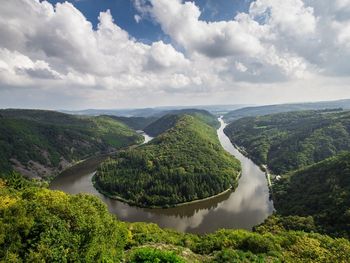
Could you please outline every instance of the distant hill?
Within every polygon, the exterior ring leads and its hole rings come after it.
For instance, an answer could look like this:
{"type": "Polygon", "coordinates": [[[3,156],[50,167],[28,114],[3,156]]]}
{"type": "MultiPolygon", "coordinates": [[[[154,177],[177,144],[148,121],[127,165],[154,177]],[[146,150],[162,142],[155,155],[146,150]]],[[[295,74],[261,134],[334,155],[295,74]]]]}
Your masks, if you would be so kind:
{"type": "Polygon", "coordinates": [[[148,134],[152,136],[156,136],[164,132],[170,128],[173,127],[177,120],[183,116],[184,115],[189,115],[194,116],[202,121],[207,124],[215,128],[218,128],[220,124],[215,116],[204,110],[192,109],[185,109],[181,110],[166,111],[166,115],[162,116],[158,119],[143,129],[148,134]]]}
{"type": "Polygon", "coordinates": [[[68,166],[72,163],[88,157],[97,153],[110,151],[130,145],[142,142],[143,138],[124,124],[108,117],[97,117],[75,116],[52,111],[30,110],[22,110],[11,109],[7,110],[0,110],[0,171],[4,172],[8,172],[14,169],[29,177],[42,177],[51,176],[68,166]]]}
{"type": "Polygon", "coordinates": [[[224,131],[233,143],[240,147],[258,164],[267,164],[268,168],[274,173],[281,174],[321,161],[338,153],[344,150],[349,152],[350,148],[350,111],[331,112],[327,111],[299,111],[295,112],[282,113],[253,117],[246,117],[233,122],[226,127],[224,131]]]}
{"type": "Polygon", "coordinates": [[[151,117],[155,116],[155,115],[159,117],[165,115],[170,111],[182,110],[193,109],[205,110],[217,116],[223,115],[230,111],[248,106],[249,105],[243,104],[238,104],[236,105],[207,105],[185,106],[167,106],[150,108],[122,109],[91,109],[71,111],[67,110],[62,110],[59,112],[76,115],[87,115],[92,116],[107,115],[127,117],[151,117]]]}
{"type": "Polygon", "coordinates": [[[101,164],[94,178],[96,187],[101,191],[109,196],[116,196],[132,204],[148,207],[153,206],[170,206],[180,203],[201,199],[215,195],[236,186],[240,169],[239,161],[226,152],[222,147],[217,137],[216,130],[197,117],[189,115],[167,115],[174,117],[174,123],[172,127],[148,143],[139,147],[119,152],[112,158],[101,164]]]}
{"type": "Polygon", "coordinates": [[[286,215],[312,216],[316,224],[320,226],[323,232],[331,233],[332,235],[350,237],[350,153],[346,152],[330,158],[318,163],[283,176],[281,180],[277,181],[273,184],[274,201],[274,205],[279,214],[286,215]]]}
{"type": "Polygon", "coordinates": [[[109,115],[115,116],[130,117],[150,117],[154,115],[162,112],[166,110],[159,108],[142,108],[140,109],[90,109],[73,111],[65,110],[61,110],[61,112],[74,115],[86,115],[90,116],[109,115]]]}
{"type": "Polygon", "coordinates": [[[113,119],[123,123],[135,130],[144,130],[145,128],[146,127],[158,119],[157,117],[125,117],[121,116],[105,115],[106,116],[113,119]]]}
{"type": "Polygon", "coordinates": [[[320,102],[304,103],[282,104],[261,106],[249,107],[241,108],[230,112],[224,115],[225,122],[231,122],[240,118],[246,117],[250,117],[259,116],[270,114],[288,112],[292,111],[311,110],[317,110],[342,108],[343,109],[350,109],[350,99],[345,100],[329,101],[320,102]]]}

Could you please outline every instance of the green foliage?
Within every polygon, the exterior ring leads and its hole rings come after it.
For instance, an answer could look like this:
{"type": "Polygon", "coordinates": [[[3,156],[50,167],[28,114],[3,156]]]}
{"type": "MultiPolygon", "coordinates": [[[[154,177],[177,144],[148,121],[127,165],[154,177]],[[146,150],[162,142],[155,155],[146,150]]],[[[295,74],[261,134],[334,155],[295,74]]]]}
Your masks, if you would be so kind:
{"type": "MultiPolygon", "coordinates": [[[[30,169],[31,164],[28,162],[33,161],[43,166],[56,170],[62,169],[61,161],[64,159],[69,162],[73,162],[87,157],[99,152],[104,152],[134,144],[142,141],[142,137],[123,124],[107,117],[86,117],[69,115],[51,111],[27,110],[0,110],[0,129],[0,171],[7,172],[12,171],[12,164],[10,159],[15,159],[26,169],[30,169]]],[[[43,170],[40,175],[45,175],[43,170]]]]}
{"type": "Polygon", "coordinates": [[[151,136],[155,137],[164,132],[172,128],[181,117],[180,115],[166,115],[162,117],[149,125],[150,126],[145,127],[144,131],[151,136]]]}
{"type": "Polygon", "coordinates": [[[223,262],[227,263],[246,262],[244,263],[257,262],[265,262],[264,257],[265,256],[260,255],[256,255],[251,252],[245,252],[238,250],[228,249],[224,249],[216,253],[214,258],[212,262],[215,263],[223,263],[223,262]]]}
{"type": "Polygon", "coordinates": [[[72,196],[59,192],[36,187],[28,187],[20,191],[10,187],[5,187],[2,180],[0,187],[0,261],[9,262],[96,262],[119,261],[122,257],[127,231],[125,226],[116,221],[113,216],[109,214],[105,205],[95,197],[81,194],[72,196]]]}
{"type": "Polygon", "coordinates": [[[130,232],[130,237],[126,247],[128,248],[140,246],[151,243],[163,243],[175,245],[179,246],[183,246],[191,244],[195,240],[197,236],[189,234],[184,234],[173,230],[165,229],[160,228],[158,225],[150,223],[133,223],[128,225],[130,232]]]}
{"type": "Polygon", "coordinates": [[[95,197],[83,194],[71,195],[38,187],[34,184],[28,183],[25,187],[15,188],[7,182],[0,180],[0,262],[7,262],[180,262],[333,262],[350,262],[350,241],[342,238],[336,239],[320,234],[281,230],[274,233],[262,232],[256,233],[243,230],[222,230],[202,236],[198,235],[181,233],[172,230],[162,229],[155,224],[139,223],[124,223],[117,220],[108,212],[106,207],[100,200],[95,197]]]}
{"type": "Polygon", "coordinates": [[[183,234],[168,230],[161,229],[154,224],[150,229],[149,224],[144,223],[128,224],[130,233],[131,247],[143,247],[149,245],[172,245],[189,249],[198,255],[206,256],[207,260],[203,260],[199,262],[303,262],[349,262],[350,258],[350,244],[349,240],[341,238],[335,239],[324,235],[294,231],[281,230],[273,234],[269,233],[256,233],[243,230],[220,230],[214,233],[201,236],[190,234],[183,234]]]}
{"type": "Polygon", "coordinates": [[[317,228],[315,224],[314,220],[312,216],[303,217],[299,216],[282,216],[278,214],[273,214],[266,219],[263,223],[259,225],[254,227],[254,231],[261,233],[276,233],[293,230],[294,231],[317,232],[317,228]]]}
{"type": "Polygon", "coordinates": [[[146,127],[145,127],[144,131],[148,134],[155,137],[173,127],[179,119],[185,115],[189,115],[195,117],[210,126],[211,126],[215,128],[219,128],[220,124],[216,118],[215,116],[204,110],[192,109],[185,109],[181,110],[178,110],[170,111],[164,116],[163,116],[146,127]]]}
{"type": "Polygon", "coordinates": [[[297,112],[293,112],[246,118],[240,119],[232,123],[225,128],[225,132],[233,143],[240,147],[258,164],[266,164],[273,173],[282,174],[323,160],[345,150],[350,150],[350,112],[306,111],[301,111],[297,112]]]}
{"type": "Polygon", "coordinates": [[[44,181],[40,180],[30,180],[25,178],[20,174],[16,172],[9,172],[11,173],[4,174],[0,174],[0,180],[5,180],[7,186],[17,190],[22,190],[31,187],[44,187],[48,186],[48,183],[44,181]]]}
{"type": "Polygon", "coordinates": [[[129,260],[127,260],[127,262],[134,263],[185,263],[185,261],[178,256],[173,252],[156,249],[144,247],[145,248],[139,248],[133,251],[131,255],[129,260]]]}
{"type": "Polygon", "coordinates": [[[125,117],[119,116],[105,115],[108,117],[123,123],[130,127],[131,128],[137,130],[142,130],[153,122],[157,120],[157,118],[155,117],[125,117]]]}
{"type": "Polygon", "coordinates": [[[275,207],[280,214],[285,215],[313,216],[316,224],[320,226],[322,231],[333,235],[340,236],[350,237],[350,153],[342,153],[313,165],[288,174],[284,176],[273,184],[274,200],[275,207]]]}
{"type": "Polygon", "coordinates": [[[160,135],[149,143],[136,148],[118,152],[113,158],[106,161],[101,164],[94,178],[96,186],[108,196],[118,196],[131,203],[141,206],[168,206],[204,198],[220,193],[236,185],[240,166],[239,162],[225,151],[220,144],[215,129],[196,118],[188,115],[184,115],[176,121],[173,127],[160,135]]]}

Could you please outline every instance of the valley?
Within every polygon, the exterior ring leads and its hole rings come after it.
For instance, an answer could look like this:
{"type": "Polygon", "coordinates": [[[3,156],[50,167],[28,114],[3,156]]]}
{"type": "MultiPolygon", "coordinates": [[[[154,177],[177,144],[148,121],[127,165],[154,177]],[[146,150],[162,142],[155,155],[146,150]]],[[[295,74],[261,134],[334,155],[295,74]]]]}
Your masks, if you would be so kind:
{"type": "Polygon", "coordinates": [[[350,263],[350,0],[232,0],[103,0],[0,0],[0,263],[350,263]]]}
{"type": "Polygon", "coordinates": [[[118,218],[124,221],[133,222],[143,221],[155,223],[162,227],[174,229],[182,232],[199,233],[209,233],[221,228],[245,229],[250,230],[256,225],[262,223],[273,211],[273,204],[269,196],[269,191],[264,173],[250,160],[241,154],[231,143],[223,132],[223,128],[227,125],[220,119],[220,128],[217,132],[222,147],[228,152],[236,157],[242,163],[242,175],[235,190],[214,198],[197,203],[178,207],[163,209],[150,209],[131,206],[121,201],[111,199],[98,192],[93,186],[91,179],[101,159],[88,161],[78,165],[76,170],[72,169],[68,170],[64,173],[54,179],[50,185],[51,189],[63,191],[70,194],[75,194],[84,192],[92,194],[99,197],[102,201],[106,203],[111,213],[116,214],[118,218]]]}
{"type": "MultiPolygon", "coordinates": [[[[89,242],[90,252],[84,252],[82,243],[76,243],[75,256],[81,258],[90,253],[96,259],[103,254],[108,258],[134,262],[132,258],[148,255],[186,262],[226,262],[225,258],[235,258],[239,261],[261,260],[266,261],[299,258],[301,262],[325,258],[330,261],[347,261],[350,249],[348,225],[349,185],[347,178],[349,154],[341,152],[347,149],[348,112],[340,110],[300,111],[245,118],[226,124],[222,117],[218,118],[206,111],[191,109],[166,112],[157,117],[137,118],[119,118],[112,116],[93,117],[57,115],[61,118],[69,118],[61,124],[51,118],[52,113],[34,111],[10,112],[1,119],[12,118],[31,122],[35,125],[50,125],[64,129],[70,120],[70,129],[80,128],[81,132],[86,131],[76,120],[90,121],[96,118],[118,126],[112,129],[96,126],[111,132],[99,136],[115,136],[129,129],[136,141],[122,147],[111,144],[107,151],[98,151],[54,177],[47,190],[47,179],[28,180],[12,170],[2,175],[0,191],[3,200],[0,207],[4,222],[2,227],[15,229],[22,215],[17,214],[15,221],[11,216],[16,209],[22,209],[26,218],[34,218],[47,209],[42,217],[44,221],[59,217],[63,225],[78,216],[85,220],[92,220],[82,214],[84,210],[94,211],[91,217],[98,221],[88,227],[99,228],[99,214],[111,222],[103,238],[113,237],[120,244],[111,248],[95,246],[93,241],[89,242]],[[293,162],[293,154],[280,153],[292,140],[309,146],[286,148],[305,157],[303,162],[293,162]],[[83,209],[67,217],[65,210],[77,205],[83,209]],[[272,170],[270,190],[264,168],[267,163],[266,169],[272,170]],[[30,208],[34,201],[41,209],[34,215],[30,208]],[[201,173],[211,174],[210,180],[202,179],[201,173]],[[317,245],[309,248],[303,247],[308,241],[317,245]],[[279,161],[269,161],[270,156],[277,156],[279,161]],[[158,172],[165,168],[169,169],[163,175],[158,172]],[[125,235],[130,237],[123,242],[119,241],[125,235]],[[118,220],[108,218],[113,214],[118,220]],[[163,190],[168,183],[171,187],[163,190]],[[305,153],[300,150],[309,148],[305,153]],[[277,177],[275,171],[281,171],[277,177]],[[310,254],[304,254],[308,248],[310,254]],[[320,140],[328,143],[319,144],[320,140]],[[125,193],[119,189],[127,189],[125,193]],[[147,182],[148,177],[153,179],[147,182]]],[[[42,239],[33,242],[37,254],[48,259],[53,256],[55,246],[51,244],[47,252],[38,250],[42,239]]],[[[85,236],[78,225],[76,229],[64,230],[65,239],[72,239],[68,233],[76,231],[78,236],[85,236]]],[[[34,257],[24,244],[18,248],[28,258],[34,257]]],[[[6,246],[11,237],[5,235],[4,251],[13,251],[6,246]]],[[[90,240],[102,238],[101,234],[95,235],[91,231],[90,240]]],[[[37,227],[35,222],[28,230],[31,236],[37,227]]],[[[27,144],[37,145],[35,141],[24,138],[27,144]]],[[[43,232],[51,236],[46,228],[41,228],[43,232]]],[[[66,257],[73,258],[73,254],[67,253],[66,257]]],[[[103,140],[95,139],[97,144],[103,140]]]]}

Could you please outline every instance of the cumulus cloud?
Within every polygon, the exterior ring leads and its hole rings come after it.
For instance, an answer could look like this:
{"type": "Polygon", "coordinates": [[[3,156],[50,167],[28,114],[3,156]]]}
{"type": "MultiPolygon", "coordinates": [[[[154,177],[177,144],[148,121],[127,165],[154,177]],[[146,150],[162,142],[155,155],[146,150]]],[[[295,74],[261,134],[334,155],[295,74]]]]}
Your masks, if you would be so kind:
{"type": "Polygon", "coordinates": [[[199,20],[201,12],[194,2],[182,2],[178,0],[169,1],[161,0],[152,0],[153,7],[151,11],[153,16],[160,24],[164,32],[171,36],[171,38],[191,52],[199,52],[211,57],[222,57],[239,54],[253,56],[262,51],[262,47],[259,38],[263,32],[262,27],[259,27],[257,22],[253,21],[242,14],[236,20],[216,22],[207,22],[199,20]]]}
{"type": "MultiPolygon", "coordinates": [[[[280,87],[281,100],[286,99],[284,89],[296,90],[295,82],[314,90],[316,86],[308,87],[318,79],[327,79],[328,85],[333,80],[340,87],[333,94],[334,99],[340,94],[347,94],[345,89],[350,68],[350,1],[346,0],[329,1],[323,0],[256,0],[251,2],[249,10],[245,13],[232,14],[232,19],[227,21],[205,21],[201,19],[201,10],[193,1],[171,0],[132,0],[138,13],[133,16],[137,23],[142,23],[144,19],[150,19],[159,24],[161,28],[169,37],[171,43],[166,43],[161,40],[148,44],[140,42],[116,24],[109,10],[99,13],[97,29],[93,27],[86,17],[69,2],[59,3],[53,5],[45,1],[33,0],[12,0],[3,2],[0,11],[0,87],[1,103],[5,102],[10,90],[19,97],[23,88],[39,93],[43,90],[54,97],[61,96],[61,101],[69,101],[77,105],[85,101],[85,106],[116,107],[115,103],[122,103],[126,106],[146,105],[163,99],[163,104],[182,104],[189,96],[192,103],[198,98],[199,103],[218,103],[223,98],[225,103],[230,102],[228,94],[235,94],[236,101],[252,98],[243,94],[263,89],[268,85],[280,87]]],[[[253,101],[245,101],[249,103],[258,101],[261,97],[257,95],[253,101]]]]}
{"type": "MultiPolygon", "coordinates": [[[[236,67],[238,72],[236,79],[255,82],[280,80],[303,76],[307,70],[312,68],[304,58],[295,52],[279,48],[279,42],[284,34],[286,38],[291,36],[295,38],[312,34],[315,30],[315,19],[312,7],[306,7],[301,0],[289,0],[282,3],[278,1],[259,0],[252,3],[248,13],[238,13],[231,21],[209,22],[200,20],[201,10],[192,2],[183,2],[179,0],[168,1],[164,0],[151,0],[152,8],[146,6],[142,13],[148,12],[161,26],[163,31],[169,35],[176,43],[184,48],[188,56],[192,57],[194,53],[198,53],[209,58],[216,59],[224,58],[229,68],[236,67]],[[245,65],[245,70],[237,67],[237,60],[245,65]]],[[[229,69],[225,72],[235,73],[229,69]]]]}

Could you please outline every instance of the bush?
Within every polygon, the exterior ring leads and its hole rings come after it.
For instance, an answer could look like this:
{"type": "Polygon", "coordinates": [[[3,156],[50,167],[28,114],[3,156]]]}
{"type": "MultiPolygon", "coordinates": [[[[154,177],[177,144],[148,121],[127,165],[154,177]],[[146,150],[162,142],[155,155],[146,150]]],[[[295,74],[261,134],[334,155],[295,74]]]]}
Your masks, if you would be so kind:
{"type": "Polygon", "coordinates": [[[134,250],[131,255],[130,260],[129,258],[127,262],[132,263],[184,263],[185,261],[173,252],[167,251],[163,251],[158,249],[143,247],[145,248],[139,248],[134,250]]]}
{"type": "Polygon", "coordinates": [[[109,213],[106,207],[97,197],[81,194],[71,196],[59,191],[53,191],[35,187],[31,187],[21,191],[6,187],[1,183],[0,193],[0,262],[9,262],[21,259],[25,262],[85,262],[118,261],[122,258],[127,232],[126,228],[109,213]]]}

